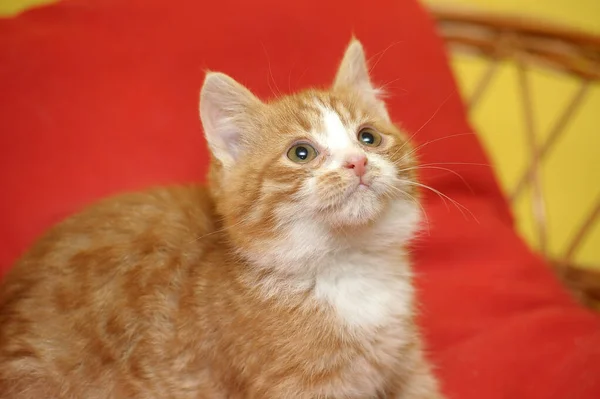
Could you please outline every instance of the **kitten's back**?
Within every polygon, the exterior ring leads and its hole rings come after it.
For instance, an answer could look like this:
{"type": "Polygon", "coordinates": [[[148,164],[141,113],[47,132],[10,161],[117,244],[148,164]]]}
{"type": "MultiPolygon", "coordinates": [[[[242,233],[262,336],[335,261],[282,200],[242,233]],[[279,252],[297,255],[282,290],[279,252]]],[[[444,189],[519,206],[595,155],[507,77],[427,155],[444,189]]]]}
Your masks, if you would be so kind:
{"type": "Polygon", "coordinates": [[[128,397],[126,383],[112,387],[102,386],[101,381],[124,381],[129,373],[144,373],[143,362],[136,362],[134,357],[148,355],[136,352],[136,347],[146,352],[152,343],[135,341],[149,339],[147,331],[167,337],[174,332],[176,320],[166,320],[172,317],[173,308],[189,288],[185,285],[203,253],[210,250],[216,239],[211,200],[205,188],[191,186],[151,190],[147,192],[123,195],[103,201],[70,218],[53,228],[26,253],[9,273],[6,284],[0,285],[0,397],[9,398],[14,394],[30,391],[32,395],[19,397],[54,397],[69,394],[68,387],[60,387],[60,375],[68,375],[91,386],[98,382],[98,390],[119,390],[117,397],[128,397]],[[98,356],[84,356],[91,352],[98,356]]]}

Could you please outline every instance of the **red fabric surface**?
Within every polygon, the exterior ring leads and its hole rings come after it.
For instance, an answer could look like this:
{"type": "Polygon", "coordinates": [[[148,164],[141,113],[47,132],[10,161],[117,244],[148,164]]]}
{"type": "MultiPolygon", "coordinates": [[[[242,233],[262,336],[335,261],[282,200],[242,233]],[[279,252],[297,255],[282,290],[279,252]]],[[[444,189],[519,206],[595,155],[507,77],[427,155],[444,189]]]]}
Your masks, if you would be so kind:
{"type": "Polygon", "coordinates": [[[490,167],[455,163],[489,163],[466,118],[439,39],[434,35],[431,21],[414,0],[331,1],[311,0],[288,2],[279,0],[202,2],[190,0],[171,2],[152,0],[67,0],[60,4],[31,11],[17,18],[0,21],[0,269],[4,272],[21,252],[47,227],[95,199],[116,192],[159,184],[202,180],[206,169],[206,152],[197,111],[198,94],[205,68],[229,73],[263,98],[307,86],[329,84],[352,32],[362,41],[374,64],[373,77],[393,94],[389,102],[390,113],[423,145],[421,162],[454,169],[467,181],[435,169],[425,169],[423,180],[463,204],[474,215],[464,214],[431,194],[424,197],[430,227],[414,245],[422,324],[445,391],[452,398],[530,398],[583,399],[600,398],[600,318],[575,304],[542,262],[514,232],[510,215],[490,167]]]}

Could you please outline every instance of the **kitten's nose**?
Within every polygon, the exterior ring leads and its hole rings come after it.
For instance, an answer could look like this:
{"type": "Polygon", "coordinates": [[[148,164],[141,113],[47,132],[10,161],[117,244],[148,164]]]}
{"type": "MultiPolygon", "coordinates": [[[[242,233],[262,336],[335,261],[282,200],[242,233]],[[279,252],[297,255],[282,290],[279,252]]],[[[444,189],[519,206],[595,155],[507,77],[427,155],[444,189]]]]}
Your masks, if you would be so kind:
{"type": "Polygon", "coordinates": [[[353,169],[354,173],[359,177],[363,176],[366,172],[367,158],[363,153],[359,155],[353,155],[348,157],[346,161],[344,166],[349,169],[353,169]]]}

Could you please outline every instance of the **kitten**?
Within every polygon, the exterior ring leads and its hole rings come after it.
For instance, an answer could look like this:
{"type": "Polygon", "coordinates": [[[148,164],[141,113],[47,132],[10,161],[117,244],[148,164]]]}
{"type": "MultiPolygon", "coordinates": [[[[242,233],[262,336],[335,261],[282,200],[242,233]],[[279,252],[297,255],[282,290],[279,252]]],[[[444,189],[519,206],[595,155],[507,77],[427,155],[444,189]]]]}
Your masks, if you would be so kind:
{"type": "Polygon", "coordinates": [[[9,273],[0,290],[0,397],[7,399],[75,398],[290,399],[343,398],[442,399],[424,354],[415,322],[411,271],[405,247],[419,226],[420,210],[415,194],[414,157],[406,136],[393,125],[378,92],[371,83],[362,46],[354,39],[347,49],[330,91],[309,90],[265,103],[227,75],[208,72],[201,92],[200,115],[212,156],[208,187],[193,186],[155,189],[105,200],[55,226],[24,255],[9,273]]]}

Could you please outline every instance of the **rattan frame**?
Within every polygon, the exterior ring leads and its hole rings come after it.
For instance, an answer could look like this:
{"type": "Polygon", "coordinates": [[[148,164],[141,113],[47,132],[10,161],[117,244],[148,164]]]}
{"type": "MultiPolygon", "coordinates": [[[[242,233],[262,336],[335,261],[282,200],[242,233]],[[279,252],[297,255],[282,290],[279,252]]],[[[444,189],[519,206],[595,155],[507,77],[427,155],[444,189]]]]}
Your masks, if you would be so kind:
{"type": "Polygon", "coordinates": [[[555,145],[585,97],[590,85],[600,83],[600,37],[576,30],[522,17],[503,15],[453,8],[430,7],[431,13],[436,22],[439,33],[451,53],[464,52],[488,60],[488,66],[478,82],[472,95],[465,101],[470,111],[474,109],[491,82],[501,62],[511,61],[517,66],[520,94],[523,100],[524,124],[529,156],[529,164],[514,188],[506,194],[512,204],[522,195],[529,185],[532,190],[532,211],[535,223],[539,250],[549,261],[559,276],[584,303],[597,307],[600,302],[600,270],[575,264],[574,257],[594,224],[600,222],[600,196],[596,201],[592,211],[579,228],[564,254],[559,259],[550,259],[547,250],[547,231],[545,201],[540,181],[540,167],[544,158],[555,145]],[[538,143],[535,137],[535,122],[532,111],[531,92],[527,71],[532,68],[550,68],[560,73],[567,74],[579,80],[579,87],[555,123],[544,142],[538,143]]]}

